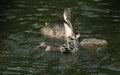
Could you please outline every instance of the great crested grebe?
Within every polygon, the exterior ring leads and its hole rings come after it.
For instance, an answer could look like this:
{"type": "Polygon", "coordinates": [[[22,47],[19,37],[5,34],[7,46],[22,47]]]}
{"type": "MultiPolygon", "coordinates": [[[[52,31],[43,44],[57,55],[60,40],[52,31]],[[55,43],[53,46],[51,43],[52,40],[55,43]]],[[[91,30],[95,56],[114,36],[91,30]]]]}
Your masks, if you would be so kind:
{"type": "Polygon", "coordinates": [[[70,10],[71,12],[70,8],[66,8],[68,9],[65,9],[63,15],[63,19],[64,21],[62,25],[58,24],[51,24],[47,22],[45,22],[45,26],[40,29],[42,30],[40,30],[43,35],[46,35],[50,37],[63,38],[65,38],[69,36],[73,35],[73,29],[72,25],[70,21],[71,21],[71,15],[70,10]]]}
{"type": "Polygon", "coordinates": [[[87,49],[94,49],[95,51],[99,51],[99,50],[107,48],[107,41],[103,39],[90,38],[86,39],[87,38],[82,38],[82,41],[81,39],[81,35],[79,34],[75,34],[74,30],[73,29],[72,25],[70,21],[71,21],[71,15],[70,17],[71,13],[70,15],[70,9],[65,9],[63,15],[64,24],[63,24],[64,26],[59,27],[61,26],[52,25],[49,23],[45,23],[45,25],[41,30],[41,31],[43,34],[51,37],[62,38],[64,37],[66,39],[67,43],[66,47],[63,47],[61,48],[61,46],[58,47],[59,46],[54,45],[56,46],[51,46],[48,45],[45,50],[47,51],[51,50],[49,51],[53,51],[55,48],[58,52],[59,50],[61,53],[61,49],[63,50],[63,51],[67,49],[67,51],[73,52],[77,52],[79,50],[79,46],[84,48],[87,49]],[[57,47],[57,50],[56,48],[57,47]]]}

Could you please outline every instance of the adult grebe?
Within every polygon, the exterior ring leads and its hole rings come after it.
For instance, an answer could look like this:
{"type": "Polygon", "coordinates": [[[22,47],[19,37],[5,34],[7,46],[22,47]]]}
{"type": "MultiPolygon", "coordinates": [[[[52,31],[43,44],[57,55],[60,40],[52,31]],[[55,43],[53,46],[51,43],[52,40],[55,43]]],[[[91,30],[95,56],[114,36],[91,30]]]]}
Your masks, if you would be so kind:
{"type": "Polygon", "coordinates": [[[45,26],[40,29],[42,30],[40,30],[43,35],[46,35],[50,37],[62,38],[66,37],[65,38],[72,35],[73,34],[72,30],[73,32],[73,28],[72,25],[70,21],[71,21],[71,15],[70,10],[71,12],[70,8],[66,8],[68,9],[65,9],[63,15],[63,19],[64,21],[62,25],[58,24],[51,24],[47,22],[45,22],[45,26]]]}

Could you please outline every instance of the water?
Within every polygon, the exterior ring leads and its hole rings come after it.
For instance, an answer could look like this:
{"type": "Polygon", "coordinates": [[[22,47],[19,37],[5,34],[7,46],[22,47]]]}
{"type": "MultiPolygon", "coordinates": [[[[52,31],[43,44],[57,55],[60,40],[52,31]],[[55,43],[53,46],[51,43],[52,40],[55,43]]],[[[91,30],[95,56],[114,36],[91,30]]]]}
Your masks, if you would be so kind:
{"type": "Polygon", "coordinates": [[[0,75],[21,75],[25,74],[30,75],[36,74],[41,75],[119,75],[120,73],[120,45],[120,29],[120,8],[119,1],[115,0],[86,0],[88,1],[80,0],[82,1],[76,0],[64,0],[60,1],[52,0],[53,1],[47,0],[1,0],[0,3],[0,75]],[[61,23],[62,22],[61,17],[60,17],[63,12],[64,8],[71,8],[72,10],[72,22],[77,32],[81,32],[82,36],[88,38],[92,37],[104,39],[108,41],[108,47],[106,51],[101,55],[85,53],[86,52],[79,54],[79,53],[67,55],[59,53],[56,53],[44,52],[44,50],[39,49],[35,50],[35,48],[38,44],[38,42],[45,41],[50,41],[59,43],[63,43],[63,41],[58,39],[54,39],[46,37],[40,34],[39,29],[43,26],[46,21],[54,23],[55,22],[61,23]]]}

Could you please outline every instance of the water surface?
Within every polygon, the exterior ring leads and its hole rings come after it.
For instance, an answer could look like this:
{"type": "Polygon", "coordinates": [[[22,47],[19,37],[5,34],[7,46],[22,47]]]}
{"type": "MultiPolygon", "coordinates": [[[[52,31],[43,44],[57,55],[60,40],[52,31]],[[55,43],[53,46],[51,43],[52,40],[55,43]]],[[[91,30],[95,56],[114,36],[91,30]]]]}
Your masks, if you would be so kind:
{"type": "Polygon", "coordinates": [[[76,0],[63,0],[59,1],[53,0],[52,1],[48,0],[1,0],[0,3],[0,74],[3,75],[9,75],[7,74],[16,75],[20,75],[27,74],[31,75],[35,74],[42,75],[92,75],[119,75],[120,73],[120,45],[120,24],[120,8],[119,1],[115,0],[86,0],[88,1],[80,0],[82,1],[76,0]],[[56,53],[44,52],[44,50],[40,49],[35,50],[35,48],[38,44],[39,42],[44,41],[48,41],[52,42],[63,43],[64,41],[60,39],[50,38],[44,36],[40,34],[39,29],[43,26],[46,21],[53,23],[62,23],[61,15],[63,12],[64,8],[71,8],[72,10],[72,23],[74,28],[78,32],[80,32],[83,37],[90,38],[92,37],[97,38],[104,39],[108,41],[108,47],[104,54],[98,55],[94,53],[89,54],[89,52],[79,53],[67,55],[60,53],[56,53]]]}

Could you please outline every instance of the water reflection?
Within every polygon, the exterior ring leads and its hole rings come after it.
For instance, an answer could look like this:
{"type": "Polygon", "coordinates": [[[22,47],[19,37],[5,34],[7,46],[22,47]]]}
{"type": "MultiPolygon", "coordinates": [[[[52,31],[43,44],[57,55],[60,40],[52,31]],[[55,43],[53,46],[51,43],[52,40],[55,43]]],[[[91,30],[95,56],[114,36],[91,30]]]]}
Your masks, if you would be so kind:
{"type": "Polygon", "coordinates": [[[0,48],[1,46],[0,55],[0,74],[45,74],[52,75],[56,74],[73,75],[86,75],[90,74],[99,75],[115,75],[120,73],[119,57],[120,53],[119,49],[120,31],[119,32],[120,27],[119,25],[120,21],[120,17],[119,2],[118,3],[113,0],[108,0],[104,1],[102,0],[80,1],[76,0],[74,1],[70,0],[60,1],[46,1],[40,0],[42,1],[34,0],[35,1],[21,0],[11,1],[7,0],[7,2],[3,0],[1,0],[0,5],[0,28],[1,32],[0,39],[0,48]],[[74,54],[67,55],[59,53],[48,53],[41,49],[35,49],[35,48],[38,44],[38,42],[45,41],[51,41],[59,43],[63,43],[64,42],[58,39],[45,37],[40,34],[39,29],[40,28],[45,24],[43,23],[47,21],[54,22],[61,22],[61,18],[60,16],[66,6],[72,9],[72,22],[77,32],[81,32],[83,36],[88,38],[91,37],[102,38],[107,40],[109,44],[109,46],[105,53],[99,54],[87,52],[81,52],[74,54]]]}

